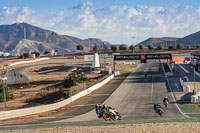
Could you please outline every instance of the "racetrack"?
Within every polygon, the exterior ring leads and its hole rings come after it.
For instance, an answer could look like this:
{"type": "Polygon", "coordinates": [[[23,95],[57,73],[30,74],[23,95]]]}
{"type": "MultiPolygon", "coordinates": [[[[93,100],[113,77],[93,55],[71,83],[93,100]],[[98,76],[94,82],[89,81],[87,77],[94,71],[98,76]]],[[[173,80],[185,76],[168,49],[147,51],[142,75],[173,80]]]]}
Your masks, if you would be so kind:
{"type": "MultiPolygon", "coordinates": [[[[185,115],[180,112],[175,103],[173,96],[171,92],[167,92],[171,89],[167,88],[167,83],[166,78],[163,73],[164,73],[160,63],[157,61],[148,61],[148,63],[143,64],[139,64],[137,68],[131,73],[117,89],[105,102],[105,104],[113,107],[117,109],[121,115],[123,120],[129,120],[150,119],[173,118],[182,118],[186,117],[185,115]],[[162,104],[162,101],[165,96],[168,96],[170,102],[168,107],[167,109],[162,106],[165,112],[164,111],[163,117],[161,117],[157,114],[155,113],[153,109],[153,105],[154,103],[158,103],[162,104]],[[148,74],[147,78],[143,77],[146,72],[148,74]]],[[[64,119],[59,121],[55,121],[52,123],[59,122],[72,122],[99,121],[103,121],[103,119],[98,119],[96,114],[94,110],[82,115],[67,119],[64,119]]]]}

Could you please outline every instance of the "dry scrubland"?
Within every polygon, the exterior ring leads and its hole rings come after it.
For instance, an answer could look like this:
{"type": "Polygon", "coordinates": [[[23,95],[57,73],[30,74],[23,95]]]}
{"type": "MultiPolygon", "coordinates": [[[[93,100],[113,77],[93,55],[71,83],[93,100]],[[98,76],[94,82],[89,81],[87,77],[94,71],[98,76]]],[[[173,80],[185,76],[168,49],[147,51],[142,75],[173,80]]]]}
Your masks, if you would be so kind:
{"type": "Polygon", "coordinates": [[[86,126],[82,127],[84,126],[78,127],[79,126],[67,127],[60,127],[33,129],[8,130],[0,131],[2,133],[69,133],[67,132],[74,133],[106,133],[110,132],[117,133],[196,133],[200,131],[200,123],[196,122],[189,122],[187,123],[158,123],[138,124],[134,124],[120,125],[100,126],[89,126],[91,127],[86,126]]]}

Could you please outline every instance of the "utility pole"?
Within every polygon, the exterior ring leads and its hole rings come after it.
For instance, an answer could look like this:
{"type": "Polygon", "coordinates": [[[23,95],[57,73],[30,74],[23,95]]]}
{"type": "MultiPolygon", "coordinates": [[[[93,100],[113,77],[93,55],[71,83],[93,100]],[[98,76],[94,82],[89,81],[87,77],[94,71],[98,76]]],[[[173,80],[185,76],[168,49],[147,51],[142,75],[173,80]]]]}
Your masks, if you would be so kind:
{"type": "Polygon", "coordinates": [[[133,47],[134,45],[134,40],[136,37],[135,36],[131,36],[131,37],[133,40],[133,47]]]}

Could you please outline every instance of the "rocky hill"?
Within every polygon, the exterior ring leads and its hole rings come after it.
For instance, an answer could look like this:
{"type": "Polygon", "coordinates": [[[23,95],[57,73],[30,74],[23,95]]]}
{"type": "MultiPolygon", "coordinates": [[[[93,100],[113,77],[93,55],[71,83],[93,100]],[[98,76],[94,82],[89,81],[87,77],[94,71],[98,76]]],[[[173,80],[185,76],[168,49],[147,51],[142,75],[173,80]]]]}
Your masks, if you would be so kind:
{"type": "Polygon", "coordinates": [[[141,42],[138,44],[137,43],[137,47],[139,44],[144,44],[145,48],[146,46],[147,48],[148,44],[152,44],[156,47],[161,44],[165,45],[163,46],[170,45],[176,45],[174,44],[178,42],[175,42],[180,39],[178,38],[168,37],[164,37],[162,38],[150,38],[141,42]]]}
{"type": "Polygon", "coordinates": [[[43,54],[45,50],[58,49],[60,54],[61,53],[76,52],[76,46],[80,44],[84,46],[84,50],[88,52],[90,46],[91,50],[96,42],[100,48],[102,44],[106,43],[110,44],[108,42],[104,42],[99,39],[90,39],[84,40],[74,37],[66,35],[60,35],[55,32],[48,30],[43,29],[26,23],[14,23],[16,24],[8,25],[0,25],[0,51],[7,52],[14,54],[19,54],[23,52],[38,51],[43,54]]]}

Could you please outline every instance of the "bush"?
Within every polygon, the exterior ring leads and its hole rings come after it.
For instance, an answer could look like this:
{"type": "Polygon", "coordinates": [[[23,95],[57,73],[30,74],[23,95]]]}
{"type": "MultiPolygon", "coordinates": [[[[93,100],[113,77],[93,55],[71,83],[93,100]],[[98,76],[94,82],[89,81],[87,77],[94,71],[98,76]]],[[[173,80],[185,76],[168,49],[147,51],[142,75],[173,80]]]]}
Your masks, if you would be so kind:
{"type": "Polygon", "coordinates": [[[24,84],[26,84],[26,87],[30,87],[32,85],[28,82],[24,84]]]}
{"type": "Polygon", "coordinates": [[[0,82],[0,102],[4,101],[4,91],[3,91],[5,88],[6,98],[7,99],[13,99],[14,97],[14,96],[11,92],[8,86],[6,85],[1,81],[0,82]]]}
{"type": "Polygon", "coordinates": [[[86,73],[78,74],[74,73],[70,73],[68,77],[64,79],[63,85],[65,85],[63,86],[67,88],[77,84],[77,83],[81,83],[87,81],[88,79],[85,74],[86,73]]]}

